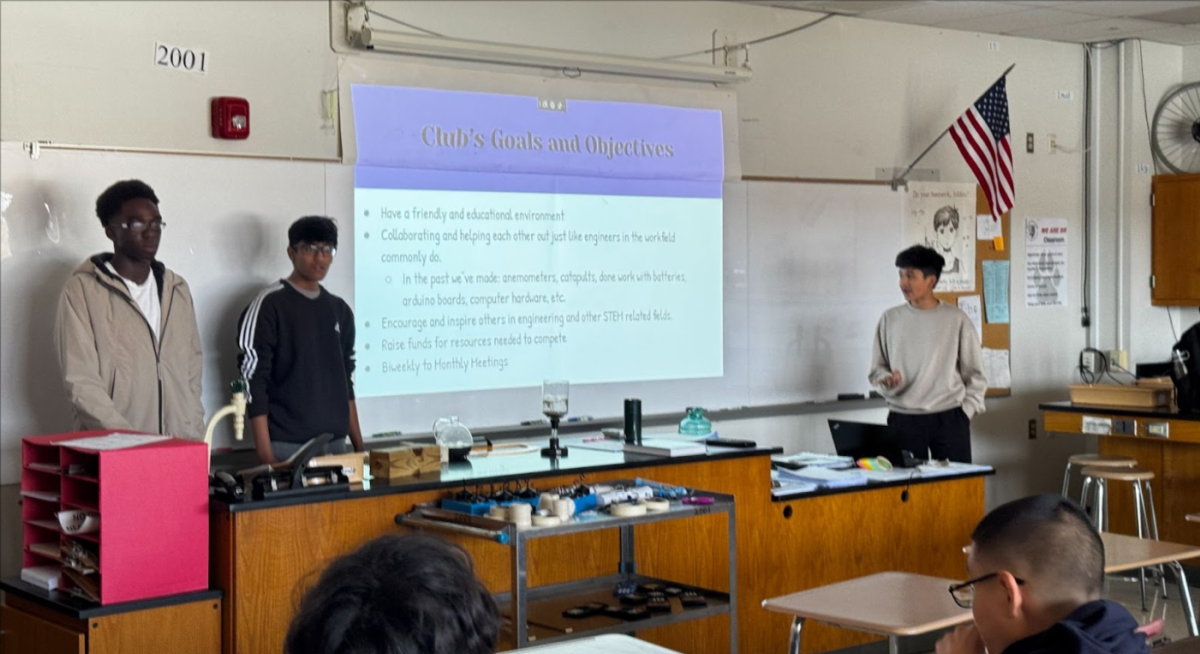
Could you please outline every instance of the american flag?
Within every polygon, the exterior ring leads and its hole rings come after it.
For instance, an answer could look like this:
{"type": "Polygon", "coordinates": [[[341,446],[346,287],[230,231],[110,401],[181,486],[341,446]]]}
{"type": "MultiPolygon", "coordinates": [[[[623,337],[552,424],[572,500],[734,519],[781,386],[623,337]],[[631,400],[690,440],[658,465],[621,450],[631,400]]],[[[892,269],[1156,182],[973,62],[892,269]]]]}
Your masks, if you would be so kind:
{"type": "Polygon", "coordinates": [[[1006,77],[1002,77],[955,122],[950,130],[953,138],[965,160],[974,173],[988,200],[994,220],[1000,220],[1001,215],[1011,209],[1015,201],[1008,105],[1006,91],[1006,77]]]}

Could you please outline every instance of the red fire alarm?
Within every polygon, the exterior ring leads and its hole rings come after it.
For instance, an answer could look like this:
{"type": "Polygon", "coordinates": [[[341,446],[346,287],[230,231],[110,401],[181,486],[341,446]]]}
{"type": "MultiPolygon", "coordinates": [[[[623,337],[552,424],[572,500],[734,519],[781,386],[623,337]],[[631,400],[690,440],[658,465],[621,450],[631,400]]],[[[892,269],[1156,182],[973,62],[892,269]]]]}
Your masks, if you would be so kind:
{"type": "Polygon", "coordinates": [[[223,139],[246,139],[249,135],[250,129],[249,103],[245,98],[233,97],[216,97],[211,100],[211,115],[212,137],[223,139]]]}

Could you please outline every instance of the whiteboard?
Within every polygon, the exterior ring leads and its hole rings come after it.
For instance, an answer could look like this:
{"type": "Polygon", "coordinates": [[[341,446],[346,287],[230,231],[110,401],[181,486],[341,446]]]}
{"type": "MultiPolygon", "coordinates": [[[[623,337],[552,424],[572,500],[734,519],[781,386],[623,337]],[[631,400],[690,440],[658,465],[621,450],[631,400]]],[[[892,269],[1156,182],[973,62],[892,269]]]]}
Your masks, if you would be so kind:
{"type": "MultiPolygon", "coordinates": [[[[337,218],[345,235],[325,285],[332,292],[353,303],[353,167],[342,164],[116,152],[45,150],[34,161],[15,143],[0,144],[0,189],[14,196],[5,218],[12,254],[0,263],[0,444],[4,453],[0,484],[17,481],[20,437],[70,430],[71,420],[52,343],[57,298],[70,272],[89,255],[112,250],[94,213],[95,197],[117,179],[140,178],[155,188],[167,224],[158,258],[189,281],[195,299],[205,363],[203,403],[209,416],[228,401],[227,384],[237,375],[235,322],[258,289],[290,273],[285,230],[297,217],[321,212],[337,218]]],[[[571,415],[618,416],[625,397],[641,397],[646,414],[677,412],[696,405],[712,409],[831,399],[841,392],[866,392],[872,333],[883,310],[900,302],[893,260],[900,247],[902,194],[881,186],[734,181],[724,188],[724,374],[722,378],[574,386],[571,395],[571,415]]],[[[427,431],[436,417],[455,414],[472,428],[511,425],[540,416],[540,388],[362,399],[359,409],[363,433],[427,431]]],[[[224,423],[214,439],[217,447],[231,445],[231,430],[224,423]]]]}

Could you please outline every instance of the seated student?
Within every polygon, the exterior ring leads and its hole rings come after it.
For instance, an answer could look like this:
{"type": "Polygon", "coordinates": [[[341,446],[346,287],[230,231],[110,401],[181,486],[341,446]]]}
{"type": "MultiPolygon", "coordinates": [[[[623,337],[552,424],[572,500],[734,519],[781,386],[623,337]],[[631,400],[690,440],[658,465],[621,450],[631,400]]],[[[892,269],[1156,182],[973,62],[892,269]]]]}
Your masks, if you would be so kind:
{"type": "Polygon", "coordinates": [[[1138,623],[1124,606],[1101,598],[1104,576],[1104,549],[1100,536],[1078,505],[1057,495],[1039,495],[1010,502],[995,509],[982,520],[972,534],[973,545],[966,565],[971,581],[950,588],[958,604],[973,609],[974,625],[960,627],[938,641],[936,654],[1142,654],[1148,652],[1144,636],[1135,633],[1138,623]]]}
{"type": "Polygon", "coordinates": [[[497,606],[487,589],[474,575],[471,559],[461,547],[433,536],[418,534],[381,536],[331,564],[305,595],[287,633],[284,654],[491,654],[496,650],[500,621],[497,606]]]}

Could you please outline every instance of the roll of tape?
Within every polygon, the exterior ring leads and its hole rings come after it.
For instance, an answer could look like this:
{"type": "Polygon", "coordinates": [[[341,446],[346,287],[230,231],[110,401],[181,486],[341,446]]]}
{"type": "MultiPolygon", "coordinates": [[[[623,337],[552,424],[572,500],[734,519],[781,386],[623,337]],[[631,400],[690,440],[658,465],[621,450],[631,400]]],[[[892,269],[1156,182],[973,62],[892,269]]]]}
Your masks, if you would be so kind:
{"type": "Polygon", "coordinates": [[[554,508],[553,513],[558,517],[565,522],[567,520],[573,515],[575,508],[574,500],[570,499],[559,499],[554,501],[554,508]]]}
{"type": "Polygon", "coordinates": [[[610,506],[610,514],[617,517],[629,517],[642,516],[646,514],[647,510],[646,504],[614,504],[610,506]]]}
{"type": "Polygon", "coordinates": [[[532,515],[533,509],[532,505],[524,502],[518,502],[508,506],[508,511],[511,521],[516,522],[529,522],[532,515]]]}
{"type": "Polygon", "coordinates": [[[562,524],[562,520],[557,516],[553,515],[547,516],[534,516],[532,519],[532,525],[538,527],[558,526],[562,524]]]}
{"type": "Polygon", "coordinates": [[[645,505],[648,512],[664,512],[668,511],[670,505],[668,500],[662,499],[650,499],[645,501],[645,505]]]}
{"type": "Polygon", "coordinates": [[[499,505],[496,505],[489,508],[489,515],[490,517],[502,520],[508,520],[509,516],[508,507],[499,505]]]}

